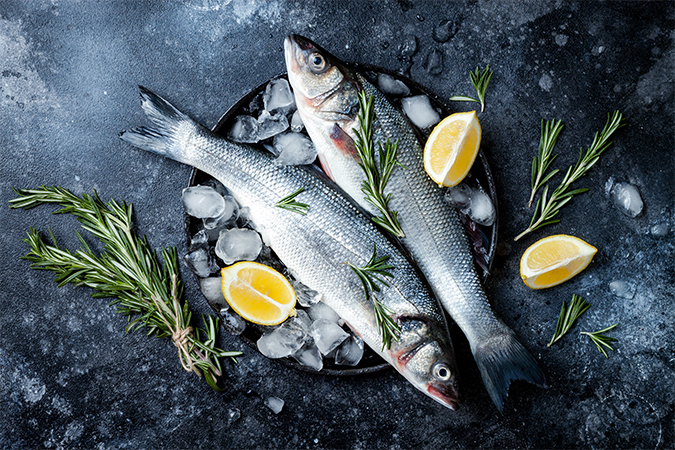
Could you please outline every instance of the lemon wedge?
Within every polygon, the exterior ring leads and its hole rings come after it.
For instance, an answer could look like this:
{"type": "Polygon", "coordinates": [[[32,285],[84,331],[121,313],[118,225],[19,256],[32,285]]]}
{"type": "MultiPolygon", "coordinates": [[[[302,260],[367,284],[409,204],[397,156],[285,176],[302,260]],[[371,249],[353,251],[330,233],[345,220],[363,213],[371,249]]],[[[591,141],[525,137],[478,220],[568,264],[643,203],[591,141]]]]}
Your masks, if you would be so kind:
{"type": "Polygon", "coordinates": [[[424,168],[428,175],[440,186],[454,186],[463,180],[472,166],[479,150],[481,139],[481,128],[475,111],[461,113],[456,113],[447,117],[436,126],[427,140],[424,150],[424,168]]]}
{"type": "Polygon", "coordinates": [[[233,310],[247,321],[262,325],[275,325],[281,323],[291,315],[295,315],[296,294],[289,282],[282,274],[268,266],[254,262],[243,261],[221,269],[223,295],[233,310]]]}
{"type": "Polygon", "coordinates": [[[591,261],[598,249],[578,238],[567,235],[553,235],[534,242],[524,253],[520,262],[520,275],[526,285],[533,289],[541,289],[551,287],[562,283],[570,279],[585,269],[591,261]]]}

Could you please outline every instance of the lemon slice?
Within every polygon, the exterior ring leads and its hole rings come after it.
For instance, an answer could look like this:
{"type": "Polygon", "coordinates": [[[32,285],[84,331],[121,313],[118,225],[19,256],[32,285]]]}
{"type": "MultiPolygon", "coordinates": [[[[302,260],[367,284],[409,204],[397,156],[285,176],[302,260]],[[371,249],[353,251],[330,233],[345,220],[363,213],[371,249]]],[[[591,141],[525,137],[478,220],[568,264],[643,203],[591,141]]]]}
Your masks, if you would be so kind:
{"type": "Polygon", "coordinates": [[[251,322],[262,325],[275,325],[282,322],[295,312],[296,294],[287,279],[277,271],[265,265],[248,261],[243,261],[221,269],[223,295],[233,310],[242,317],[251,322]]]}
{"type": "Polygon", "coordinates": [[[439,123],[431,133],[425,145],[424,152],[424,168],[428,175],[440,186],[453,186],[462,181],[469,171],[475,160],[480,146],[481,136],[481,128],[475,111],[452,114],[439,123]]]}
{"type": "Polygon", "coordinates": [[[595,247],[576,237],[567,235],[553,235],[536,242],[527,249],[521,258],[520,267],[520,275],[526,285],[533,289],[542,289],[560,284],[576,275],[586,268],[597,251],[595,247]]]}

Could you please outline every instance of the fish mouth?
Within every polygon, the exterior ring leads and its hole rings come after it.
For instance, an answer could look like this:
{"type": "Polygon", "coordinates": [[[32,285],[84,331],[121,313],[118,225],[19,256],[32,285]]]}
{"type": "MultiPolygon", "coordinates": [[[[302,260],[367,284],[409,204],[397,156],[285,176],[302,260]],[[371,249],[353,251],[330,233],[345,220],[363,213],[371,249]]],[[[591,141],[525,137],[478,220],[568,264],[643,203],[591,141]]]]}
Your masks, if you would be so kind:
{"type": "Polygon", "coordinates": [[[427,390],[431,397],[440,403],[444,405],[454,411],[460,408],[459,407],[460,399],[456,392],[452,387],[445,385],[437,383],[433,383],[427,386],[427,390]]]}
{"type": "Polygon", "coordinates": [[[315,45],[307,39],[297,34],[291,34],[286,37],[284,41],[284,50],[287,68],[289,73],[300,71],[299,55],[304,55],[307,51],[315,48],[315,45]]]}

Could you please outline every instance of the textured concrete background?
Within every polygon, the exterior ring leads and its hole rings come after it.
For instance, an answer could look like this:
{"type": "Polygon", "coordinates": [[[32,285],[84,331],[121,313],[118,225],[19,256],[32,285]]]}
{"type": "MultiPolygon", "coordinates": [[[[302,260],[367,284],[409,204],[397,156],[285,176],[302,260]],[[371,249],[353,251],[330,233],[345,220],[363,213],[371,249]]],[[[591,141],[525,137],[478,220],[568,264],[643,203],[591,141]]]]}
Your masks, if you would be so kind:
{"type": "MultiPolygon", "coordinates": [[[[0,201],[2,249],[0,307],[0,445],[5,448],[320,447],[368,448],[523,447],[617,447],[672,448],[675,444],[675,357],[673,333],[674,137],[673,89],[675,5],[671,2],[510,2],[314,1],[75,2],[55,1],[0,2],[0,201]],[[453,330],[466,400],[459,411],[451,412],[422,395],[392,370],[351,379],[305,374],[264,358],[235,338],[223,335],[221,347],[245,352],[237,365],[224,361],[228,381],[225,393],[214,393],[203,381],[181,369],[172,342],[124,332],[125,321],[103,300],[91,299],[88,288],[56,287],[51,273],[32,271],[20,257],[28,251],[21,239],[32,225],[45,233],[50,226],[64,247],[77,248],[75,218],[51,215],[49,206],[21,212],[7,207],[13,188],[56,184],[80,193],[96,189],[103,199],[127,200],[136,206],[136,225],[154,246],[174,246],[185,252],[181,189],[187,185],[191,168],[134,149],[117,139],[119,131],[144,123],[136,85],[148,86],[206,126],[213,126],[228,107],[252,88],[284,70],[282,38],[290,32],[306,35],[346,61],[372,64],[403,72],[441,97],[471,93],[468,70],[488,64],[495,70],[481,122],[484,148],[496,179],[500,205],[500,234],[497,256],[486,289],[496,311],[514,329],[539,362],[551,386],[547,390],[515,382],[503,413],[498,413],[488,398],[461,332],[453,330]],[[566,168],[605,123],[606,113],[619,108],[628,119],[613,145],[578,186],[591,189],[564,208],[560,222],[514,243],[513,238],[527,225],[530,163],[537,150],[540,119],[561,118],[566,125],[558,143],[556,167],[566,168]],[[547,291],[531,291],[519,280],[518,263],[523,251],[537,239],[555,233],[573,234],[600,248],[591,266],[576,279],[547,291]],[[561,305],[576,292],[593,305],[559,345],[546,349],[561,305]],[[638,186],[646,207],[636,219],[625,216],[607,199],[603,186],[611,178],[638,186]],[[617,321],[615,349],[606,360],[579,331],[600,329],[617,321]],[[432,40],[432,31],[441,20],[454,20],[458,31],[446,44],[432,40]],[[613,296],[607,286],[614,280],[631,280],[637,287],[632,300],[613,296]],[[443,56],[443,72],[433,76],[424,68],[428,54],[436,48],[443,56]],[[399,55],[406,35],[415,35],[419,48],[409,61],[399,55]],[[284,410],[276,416],[262,402],[272,394],[285,400],[284,410]],[[650,231],[656,224],[666,231],[665,237],[650,231]]],[[[184,269],[186,297],[196,312],[209,310],[192,276],[184,269]]],[[[459,112],[474,105],[452,104],[459,112]]]]}

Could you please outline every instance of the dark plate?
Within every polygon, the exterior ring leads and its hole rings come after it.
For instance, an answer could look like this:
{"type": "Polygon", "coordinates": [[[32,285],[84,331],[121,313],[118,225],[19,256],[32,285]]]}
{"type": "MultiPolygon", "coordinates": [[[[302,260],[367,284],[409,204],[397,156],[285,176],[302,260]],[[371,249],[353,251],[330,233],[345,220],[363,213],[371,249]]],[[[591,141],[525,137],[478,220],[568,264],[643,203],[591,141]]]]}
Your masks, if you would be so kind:
{"type": "MultiPolygon", "coordinates": [[[[336,376],[349,376],[365,374],[387,369],[391,366],[380,358],[376,353],[366,346],[363,358],[356,367],[339,366],[324,360],[324,367],[320,372],[301,365],[289,358],[283,358],[276,360],[285,365],[300,370],[320,374],[336,376]]],[[[274,79],[287,77],[285,73],[267,81],[251,91],[226,111],[212,130],[219,135],[226,136],[236,116],[244,114],[250,114],[249,107],[253,101],[263,93],[267,84],[274,79]]],[[[410,79],[385,69],[367,65],[351,65],[358,71],[368,74],[384,73],[404,82],[411,89],[411,95],[424,94],[428,96],[432,104],[441,111],[441,116],[445,117],[451,113],[451,109],[437,96],[410,79]]],[[[485,155],[481,149],[479,153],[479,158],[472,168],[469,174],[471,181],[479,183],[490,196],[497,212],[497,199],[494,181],[485,155]]],[[[489,270],[493,262],[497,239],[497,220],[494,225],[488,227],[478,226],[488,239],[486,261],[489,270]]],[[[247,328],[239,337],[257,351],[256,342],[264,331],[265,327],[247,323],[247,328]]],[[[200,184],[213,179],[209,174],[193,168],[188,186],[200,184]]],[[[186,228],[188,243],[197,230],[200,221],[186,215],[186,228]]],[[[483,282],[488,277],[488,271],[477,268],[482,275],[483,282]]],[[[220,305],[211,305],[215,313],[220,317],[220,305]]],[[[421,137],[425,139],[426,135],[418,130],[421,137]]],[[[399,103],[399,99],[393,98],[394,103],[399,103]]],[[[265,151],[261,144],[253,144],[260,145],[261,151],[265,151]]],[[[284,265],[279,262],[279,267],[284,265]]]]}

